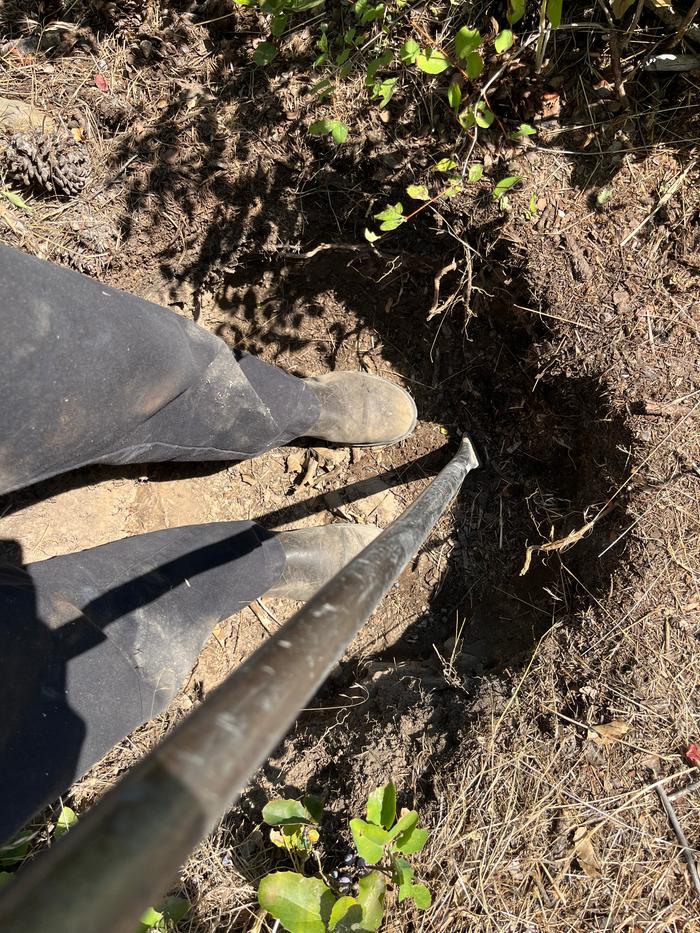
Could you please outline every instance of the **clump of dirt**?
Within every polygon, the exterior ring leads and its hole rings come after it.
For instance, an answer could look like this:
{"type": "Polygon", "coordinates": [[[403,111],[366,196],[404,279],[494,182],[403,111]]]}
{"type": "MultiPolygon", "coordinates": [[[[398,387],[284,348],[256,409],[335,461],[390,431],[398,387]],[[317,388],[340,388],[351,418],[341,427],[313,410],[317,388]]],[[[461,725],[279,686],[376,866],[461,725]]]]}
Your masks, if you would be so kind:
{"type": "MultiPolygon", "coordinates": [[[[183,930],[260,929],[254,885],[279,859],[259,828],[261,807],[270,795],[318,791],[327,797],[326,846],[330,852],[348,845],[347,819],[362,812],[368,791],[391,778],[434,831],[419,870],[433,891],[434,907],[416,923],[403,915],[389,929],[467,930],[609,928],[690,930],[693,919],[685,870],[651,786],[659,776],[673,789],[687,779],[681,751],[697,732],[698,514],[698,218],[697,167],[687,156],[697,89],[690,78],[636,75],[627,82],[627,108],[615,89],[614,63],[600,29],[562,31],[541,75],[527,54],[493,90],[491,103],[503,134],[479,134],[473,154],[485,168],[484,178],[427,209],[373,246],[362,235],[376,213],[418,181],[437,191],[435,163],[466,154],[438,94],[415,95],[406,82],[383,111],[369,107],[359,84],[339,85],[333,104],[352,126],[351,140],[339,149],[305,132],[314,106],[296,62],[314,50],[311,24],[286,38],[282,60],[269,70],[250,67],[259,14],[211,2],[42,7],[45,38],[32,45],[39,4],[18,4],[3,56],[1,93],[35,106],[90,151],[93,170],[86,191],[69,201],[34,200],[31,214],[9,203],[0,212],[8,241],[170,306],[240,348],[301,375],[358,368],[403,383],[414,393],[421,417],[416,434],[395,448],[343,452],[304,447],[273,451],[248,464],[84,470],[21,493],[7,503],[2,532],[13,560],[35,560],[169,525],[248,517],[278,529],[329,521],[389,522],[425,487],[467,430],[484,452],[484,462],[311,705],[216,832],[185,864],[180,882],[194,906],[183,930]],[[507,175],[521,178],[502,202],[493,199],[493,182],[507,175]],[[623,722],[616,739],[602,741],[592,725],[623,722]],[[534,122],[537,137],[508,138],[522,119],[534,122]]],[[[170,712],[127,739],[72,790],[71,802],[82,811],[291,614],[293,604],[265,599],[219,626],[170,712]]],[[[689,794],[677,806],[690,835],[697,824],[697,800],[689,794]]]]}

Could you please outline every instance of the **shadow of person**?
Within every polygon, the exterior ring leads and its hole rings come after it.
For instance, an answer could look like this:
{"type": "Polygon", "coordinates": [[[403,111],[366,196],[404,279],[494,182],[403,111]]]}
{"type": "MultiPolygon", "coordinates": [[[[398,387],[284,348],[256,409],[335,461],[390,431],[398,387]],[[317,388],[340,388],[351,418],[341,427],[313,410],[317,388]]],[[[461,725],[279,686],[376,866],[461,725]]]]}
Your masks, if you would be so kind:
{"type": "MultiPolygon", "coordinates": [[[[6,840],[136,727],[166,708],[184,682],[214,626],[265,593],[281,575],[285,561],[283,548],[273,535],[251,522],[223,522],[163,530],[25,566],[0,565],[0,842],[6,840]]],[[[0,542],[0,553],[8,551],[21,561],[16,542],[0,542]]]]}

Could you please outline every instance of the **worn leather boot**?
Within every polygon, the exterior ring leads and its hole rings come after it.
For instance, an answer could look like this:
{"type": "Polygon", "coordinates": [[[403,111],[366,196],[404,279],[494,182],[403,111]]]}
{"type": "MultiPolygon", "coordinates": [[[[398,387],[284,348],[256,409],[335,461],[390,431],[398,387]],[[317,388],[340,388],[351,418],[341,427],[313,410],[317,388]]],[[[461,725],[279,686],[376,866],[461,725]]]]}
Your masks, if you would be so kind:
{"type": "Polygon", "coordinates": [[[308,436],[339,444],[362,447],[393,444],[409,436],[415,428],[417,421],[417,411],[413,399],[406,391],[382,378],[368,374],[356,372],[337,372],[325,375],[306,378],[305,383],[312,389],[320,404],[321,411],[317,422],[306,432],[308,436]]]}
{"type": "Polygon", "coordinates": [[[282,575],[266,595],[306,601],[369,544],[382,530],[373,525],[330,524],[315,527],[279,532],[276,537],[283,548],[286,561],[282,575]]]}

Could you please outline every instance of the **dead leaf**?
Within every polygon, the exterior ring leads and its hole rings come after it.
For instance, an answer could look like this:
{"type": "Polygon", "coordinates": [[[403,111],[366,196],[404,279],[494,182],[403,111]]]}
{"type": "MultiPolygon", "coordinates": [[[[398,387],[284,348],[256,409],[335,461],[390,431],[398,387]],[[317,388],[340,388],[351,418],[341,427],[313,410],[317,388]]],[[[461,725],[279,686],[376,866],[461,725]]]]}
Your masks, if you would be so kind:
{"type": "Polygon", "coordinates": [[[635,0],[613,0],[612,7],[613,14],[616,19],[621,19],[629,8],[631,7],[635,0]]]}
{"type": "Polygon", "coordinates": [[[601,876],[600,863],[591,841],[592,832],[583,827],[579,827],[574,834],[574,847],[576,858],[581,868],[588,877],[596,878],[601,876]]]}
{"type": "Polygon", "coordinates": [[[614,720],[604,724],[589,726],[588,738],[597,745],[609,745],[621,739],[628,733],[631,728],[629,724],[621,720],[614,720]]]}
{"type": "Polygon", "coordinates": [[[696,743],[691,743],[687,748],[685,754],[686,758],[689,762],[697,767],[700,767],[700,745],[696,743]]]}
{"type": "Polygon", "coordinates": [[[257,481],[257,477],[252,467],[249,463],[242,463],[239,469],[239,478],[244,483],[251,486],[255,485],[257,481]]]}
{"type": "Polygon", "coordinates": [[[84,129],[79,127],[75,127],[71,129],[71,133],[76,142],[81,143],[84,141],[85,133],[84,129]]]}
{"type": "Polygon", "coordinates": [[[100,91],[105,92],[109,92],[109,87],[108,83],[106,79],[103,75],[99,73],[95,75],[94,81],[95,85],[100,91]]]}
{"type": "Polygon", "coordinates": [[[303,464],[302,459],[299,453],[293,452],[288,455],[286,462],[287,473],[292,474],[299,474],[303,468],[303,464]]]}

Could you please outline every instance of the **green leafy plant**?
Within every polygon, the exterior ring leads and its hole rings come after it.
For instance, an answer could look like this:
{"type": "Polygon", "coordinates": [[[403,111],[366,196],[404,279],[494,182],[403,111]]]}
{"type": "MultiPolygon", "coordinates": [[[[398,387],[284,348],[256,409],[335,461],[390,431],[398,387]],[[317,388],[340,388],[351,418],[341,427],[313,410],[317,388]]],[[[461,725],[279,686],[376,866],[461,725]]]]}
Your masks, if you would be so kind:
{"type": "Polygon", "coordinates": [[[187,899],[176,896],[166,896],[157,908],[148,908],[141,917],[137,933],[168,933],[172,930],[174,925],[185,917],[189,911],[190,905],[187,899]]]}
{"type": "Polygon", "coordinates": [[[312,124],[309,128],[309,134],[316,136],[320,136],[331,135],[334,142],[338,145],[342,145],[346,140],[349,132],[346,124],[338,120],[325,118],[312,124]]]}
{"type": "Polygon", "coordinates": [[[396,788],[390,783],[371,792],[367,804],[366,819],[351,819],[350,826],[357,854],[349,853],[340,868],[324,874],[314,846],[319,837],[317,827],[320,821],[319,803],[314,797],[301,800],[271,800],[263,810],[263,819],[272,827],[270,835],[274,844],[286,849],[297,870],[273,872],[259,881],[258,896],[259,904],[277,920],[288,933],[349,933],[353,931],[372,933],[380,928],[385,914],[387,887],[395,894],[397,904],[410,900],[421,910],[430,906],[431,896],[427,886],[414,882],[414,870],[406,857],[420,852],[428,838],[428,831],[418,827],[417,811],[402,810],[397,819],[396,788]],[[316,875],[302,874],[300,870],[313,854],[317,859],[316,875]]]}
{"type": "MultiPolygon", "coordinates": [[[[371,244],[380,239],[382,235],[392,232],[441,199],[454,197],[463,191],[463,177],[457,174],[452,174],[457,167],[457,162],[449,157],[438,161],[433,167],[434,172],[448,175],[447,183],[432,195],[426,185],[407,185],[406,193],[410,199],[422,202],[420,206],[408,214],[404,213],[403,203],[389,204],[381,211],[373,216],[379,223],[380,235],[366,227],[364,235],[371,244]]],[[[476,163],[471,165],[466,173],[466,183],[477,183],[483,176],[483,165],[476,163]]]]}
{"type": "Polygon", "coordinates": [[[3,189],[0,193],[9,203],[29,213],[31,213],[33,209],[30,205],[28,205],[20,195],[15,192],[8,189],[3,189]]]}
{"type": "Polygon", "coordinates": [[[57,839],[69,832],[78,822],[78,818],[75,812],[69,807],[63,806],[57,819],[54,831],[54,838],[57,839]]]}

